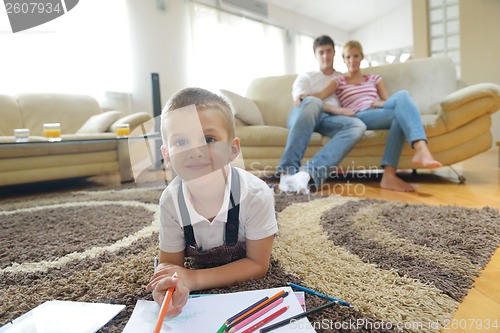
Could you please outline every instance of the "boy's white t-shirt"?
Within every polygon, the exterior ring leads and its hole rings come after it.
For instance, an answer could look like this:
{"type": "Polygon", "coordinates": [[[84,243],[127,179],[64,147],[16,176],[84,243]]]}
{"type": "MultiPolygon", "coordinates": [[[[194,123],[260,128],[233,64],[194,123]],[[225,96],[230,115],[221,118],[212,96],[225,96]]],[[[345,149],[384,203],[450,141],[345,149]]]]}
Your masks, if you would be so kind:
{"type": "MultiPolygon", "coordinates": [[[[325,75],[320,71],[313,71],[299,74],[293,84],[292,91],[292,95],[294,102],[300,94],[309,94],[316,93],[321,91],[333,80],[335,76],[342,75],[342,74],[336,71],[329,75],[325,75]]],[[[324,103],[335,107],[339,107],[340,105],[337,95],[333,94],[324,99],[324,103]]]]}
{"type": "MultiPolygon", "coordinates": [[[[182,222],[179,211],[178,196],[179,185],[183,185],[183,194],[187,209],[190,215],[196,242],[199,249],[204,251],[224,244],[225,227],[227,219],[227,212],[229,205],[229,190],[230,186],[226,186],[223,203],[219,212],[211,222],[197,213],[191,202],[188,188],[176,177],[163,192],[160,198],[160,223],[159,244],[160,250],[169,253],[176,253],[184,250],[186,246],[182,222]]],[[[240,177],[240,215],[238,241],[243,242],[247,240],[258,240],[276,234],[278,230],[274,202],[274,193],[265,182],[246,171],[235,167],[240,177]]],[[[231,172],[229,172],[227,184],[231,184],[231,172]]]]}

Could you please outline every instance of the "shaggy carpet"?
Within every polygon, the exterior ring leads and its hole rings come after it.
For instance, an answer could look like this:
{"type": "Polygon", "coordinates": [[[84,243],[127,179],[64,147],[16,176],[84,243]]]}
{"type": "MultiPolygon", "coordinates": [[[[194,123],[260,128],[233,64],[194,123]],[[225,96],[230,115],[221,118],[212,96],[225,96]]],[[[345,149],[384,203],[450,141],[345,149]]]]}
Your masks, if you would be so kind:
{"type": "MultiPolygon", "coordinates": [[[[317,332],[438,332],[454,311],[499,244],[500,226],[499,211],[490,208],[470,209],[460,207],[415,205],[391,201],[364,200],[335,196],[296,196],[280,194],[275,197],[280,230],[274,245],[270,270],[265,278],[220,289],[202,291],[208,293],[222,293],[284,286],[291,282],[306,286],[352,303],[354,307],[337,306],[308,317],[317,332]]],[[[46,301],[53,299],[124,304],[126,308],[98,332],[122,332],[138,299],[151,300],[151,295],[144,290],[153,270],[153,259],[157,252],[158,204],[161,188],[137,188],[105,191],[82,191],[3,200],[0,206],[1,245],[0,250],[0,327],[46,301]]],[[[310,309],[325,302],[319,297],[306,295],[306,305],[310,309]]]]}

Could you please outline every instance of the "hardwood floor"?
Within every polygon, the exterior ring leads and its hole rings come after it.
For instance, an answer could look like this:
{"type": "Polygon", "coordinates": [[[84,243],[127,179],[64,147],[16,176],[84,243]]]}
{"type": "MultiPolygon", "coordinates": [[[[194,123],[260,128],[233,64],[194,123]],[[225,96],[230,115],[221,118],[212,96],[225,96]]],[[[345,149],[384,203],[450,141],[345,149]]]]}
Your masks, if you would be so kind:
{"type": "MultiPolygon", "coordinates": [[[[367,179],[344,179],[339,183],[326,183],[323,193],[334,193],[365,198],[375,198],[433,205],[459,205],[469,207],[482,207],[487,206],[500,209],[500,180],[499,151],[495,149],[453,166],[455,169],[466,178],[465,184],[459,184],[456,174],[449,168],[444,168],[431,172],[420,173],[415,176],[409,174],[402,176],[406,180],[419,185],[416,192],[401,193],[393,191],[383,190],[378,187],[379,177],[373,175],[367,179]]],[[[473,287],[460,305],[449,325],[443,332],[500,332],[500,246],[496,251],[490,262],[474,283],[473,287]],[[490,322],[490,329],[485,328],[490,322]],[[496,327],[491,327],[496,322],[496,327]]]]}

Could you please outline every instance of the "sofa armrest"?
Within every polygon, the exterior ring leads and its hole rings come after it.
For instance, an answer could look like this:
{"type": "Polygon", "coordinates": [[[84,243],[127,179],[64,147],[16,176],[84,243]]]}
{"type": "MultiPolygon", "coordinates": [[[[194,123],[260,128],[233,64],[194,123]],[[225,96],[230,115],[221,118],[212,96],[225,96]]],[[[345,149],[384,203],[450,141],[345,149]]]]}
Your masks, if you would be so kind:
{"type": "Polygon", "coordinates": [[[112,132],[116,132],[116,126],[119,124],[129,124],[130,130],[131,131],[132,131],[137,127],[146,122],[154,118],[148,113],[144,112],[136,112],[123,117],[114,122],[110,127],[109,131],[112,132]]]}
{"type": "Polygon", "coordinates": [[[485,114],[490,114],[495,112],[500,109],[500,86],[492,83],[480,83],[457,90],[446,97],[441,102],[442,115],[445,124],[448,130],[453,130],[485,114]]]}

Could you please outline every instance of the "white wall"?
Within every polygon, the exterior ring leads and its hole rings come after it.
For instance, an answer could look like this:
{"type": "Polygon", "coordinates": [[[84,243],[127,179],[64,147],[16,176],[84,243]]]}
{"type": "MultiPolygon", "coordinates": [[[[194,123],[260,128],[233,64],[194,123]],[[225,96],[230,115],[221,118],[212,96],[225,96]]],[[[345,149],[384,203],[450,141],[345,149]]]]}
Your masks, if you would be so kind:
{"type": "MultiPolygon", "coordinates": [[[[460,39],[461,47],[461,67],[462,79],[469,85],[485,82],[491,82],[500,85],[500,67],[498,64],[498,56],[500,52],[500,39],[498,35],[500,31],[500,20],[498,19],[500,11],[500,0],[460,0],[460,27],[461,35],[460,39]]],[[[496,148],[496,142],[500,140],[500,110],[492,115],[492,125],[491,129],[493,136],[493,147],[496,148]]]]}
{"type": "Polygon", "coordinates": [[[132,85],[133,107],[134,111],[153,112],[152,99],[151,72],[159,73],[161,87],[160,87],[163,103],[167,100],[170,95],[185,86],[187,81],[187,44],[188,40],[187,17],[187,9],[183,0],[166,1],[166,11],[157,10],[155,1],[149,1],[127,0],[127,5],[129,12],[129,21],[132,50],[132,85]]]}
{"type": "Polygon", "coordinates": [[[366,26],[350,33],[350,38],[361,42],[363,46],[365,54],[369,54],[389,50],[401,48],[413,45],[413,33],[411,0],[402,0],[402,5],[380,17],[366,26]]]}

